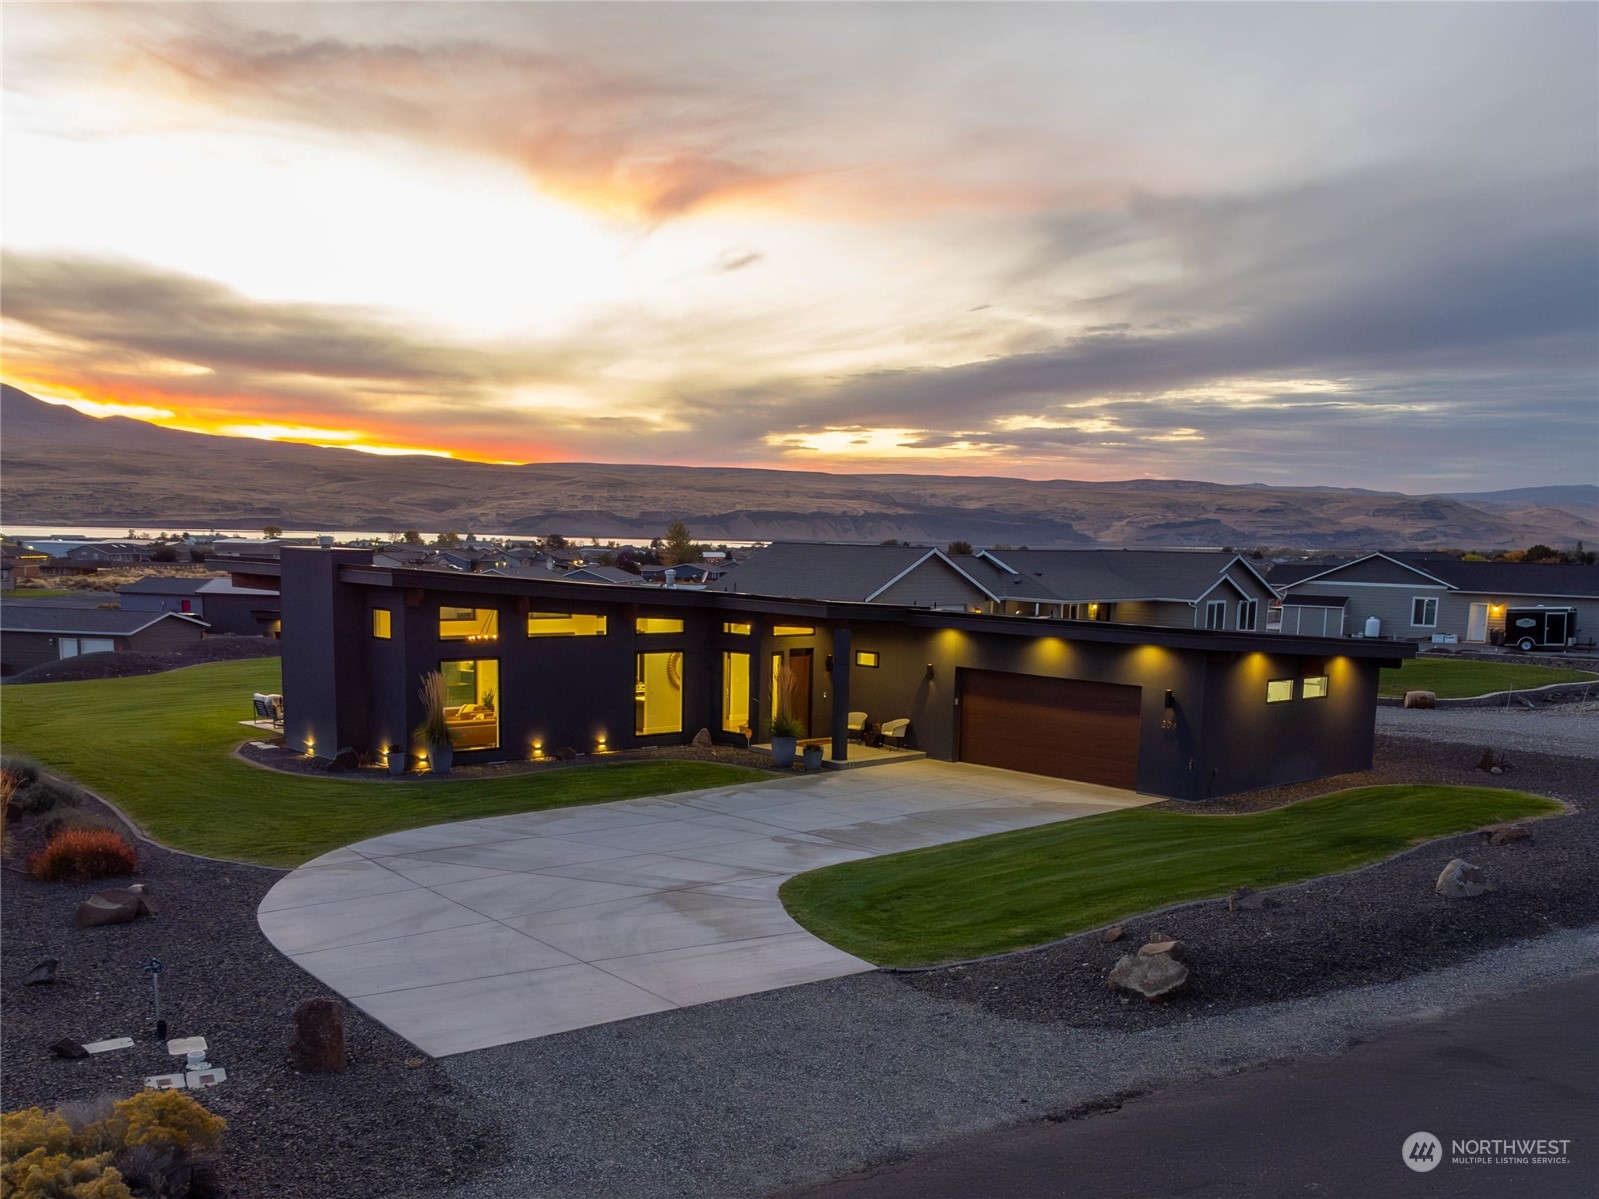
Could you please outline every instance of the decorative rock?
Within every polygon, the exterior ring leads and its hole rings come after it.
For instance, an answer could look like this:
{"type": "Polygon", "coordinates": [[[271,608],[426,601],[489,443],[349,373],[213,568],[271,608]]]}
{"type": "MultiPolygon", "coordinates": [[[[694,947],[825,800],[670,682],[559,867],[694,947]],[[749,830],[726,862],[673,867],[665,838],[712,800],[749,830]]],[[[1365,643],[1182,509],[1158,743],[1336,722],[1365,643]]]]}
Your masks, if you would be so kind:
{"type": "Polygon", "coordinates": [[[1187,989],[1188,969],[1170,955],[1162,953],[1147,957],[1131,954],[1124,955],[1111,970],[1106,983],[1112,990],[1138,995],[1152,1002],[1162,1002],[1176,997],[1187,989]]]}
{"type": "Polygon", "coordinates": [[[1230,896],[1227,902],[1229,912],[1262,910],[1272,904],[1268,897],[1247,886],[1236,889],[1230,896]]]}
{"type": "Polygon", "coordinates": [[[1148,958],[1163,954],[1175,955],[1183,949],[1183,943],[1177,939],[1155,942],[1150,942],[1139,949],[1138,956],[1144,958],[1148,958]]]}
{"type": "Polygon", "coordinates": [[[1482,869],[1460,859],[1454,859],[1444,868],[1435,885],[1435,892],[1446,899],[1453,899],[1477,896],[1493,889],[1482,869]]]}
{"type": "Polygon", "coordinates": [[[1513,841],[1530,840],[1532,834],[1521,824],[1510,823],[1490,827],[1480,830],[1481,835],[1486,836],[1490,845],[1502,845],[1513,841]]]}
{"type": "Polygon", "coordinates": [[[701,728],[695,735],[691,742],[691,746],[702,748],[710,748],[713,744],[708,728],[701,728]]]}
{"type": "Polygon", "coordinates": [[[45,959],[34,966],[23,978],[23,985],[31,985],[51,984],[56,981],[60,962],[57,958],[45,959]]]}
{"type": "Polygon", "coordinates": [[[1406,709],[1436,709],[1436,695],[1431,691],[1407,691],[1403,699],[1402,707],[1406,709]]]}
{"type": "Polygon", "coordinates": [[[578,756],[577,751],[571,747],[561,747],[555,751],[555,756],[560,760],[566,762],[575,761],[578,756]]]}
{"type": "Polygon", "coordinates": [[[132,922],[141,916],[155,914],[156,908],[145,895],[143,884],[136,884],[127,888],[117,888],[95,893],[78,908],[75,918],[78,927],[94,927],[132,922]]]}
{"type": "Polygon", "coordinates": [[[1125,935],[1125,928],[1121,925],[1117,925],[1106,929],[1103,935],[1103,940],[1108,943],[1117,941],[1125,935]]]}
{"type": "Polygon", "coordinates": [[[344,1018],[344,1005],[339,999],[328,996],[320,996],[301,1002],[294,1011],[295,1031],[289,1047],[288,1061],[295,1070],[306,1073],[343,1073],[346,1061],[344,1018]]]}
{"type": "Polygon", "coordinates": [[[64,1038],[51,1044],[48,1048],[52,1056],[65,1059],[77,1059],[88,1058],[90,1055],[87,1049],[81,1044],[68,1038],[64,1038]]]}
{"type": "Polygon", "coordinates": [[[359,754],[351,747],[342,747],[336,754],[329,763],[327,769],[328,773],[335,773],[354,772],[359,768],[359,754]]]}

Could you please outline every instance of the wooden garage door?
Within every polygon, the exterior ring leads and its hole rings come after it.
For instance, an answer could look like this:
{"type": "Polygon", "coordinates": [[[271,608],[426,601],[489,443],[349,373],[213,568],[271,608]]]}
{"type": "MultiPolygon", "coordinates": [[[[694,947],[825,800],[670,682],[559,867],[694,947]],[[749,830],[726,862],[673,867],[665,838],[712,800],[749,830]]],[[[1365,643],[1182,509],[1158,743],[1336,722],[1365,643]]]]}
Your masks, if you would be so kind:
{"type": "Polygon", "coordinates": [[[961,761],[1130,789],[1136,788],[1141,693],[1139,687],[1006,673],[962,670],[960,676],[959,757],[961,761]]]}

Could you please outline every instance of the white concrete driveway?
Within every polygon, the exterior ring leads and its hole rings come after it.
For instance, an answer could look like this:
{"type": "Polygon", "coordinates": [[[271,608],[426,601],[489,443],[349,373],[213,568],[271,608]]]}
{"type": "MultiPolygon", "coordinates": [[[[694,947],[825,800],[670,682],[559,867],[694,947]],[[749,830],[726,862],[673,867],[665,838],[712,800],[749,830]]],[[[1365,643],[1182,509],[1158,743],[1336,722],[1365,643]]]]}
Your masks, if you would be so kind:
{"type": "Polygon", "coordinates": [[[263,899],[259,925],[278,950],[429,1055],[447,1055],[699,1003],[875,969],[807,933],[787,915],[776,895],[783,880],[816,867],[1155,802],[1130,792],[974,766],[926,760],[688,793],[439,825],[374,838],[317,858],[284,877],[263,899]]]}

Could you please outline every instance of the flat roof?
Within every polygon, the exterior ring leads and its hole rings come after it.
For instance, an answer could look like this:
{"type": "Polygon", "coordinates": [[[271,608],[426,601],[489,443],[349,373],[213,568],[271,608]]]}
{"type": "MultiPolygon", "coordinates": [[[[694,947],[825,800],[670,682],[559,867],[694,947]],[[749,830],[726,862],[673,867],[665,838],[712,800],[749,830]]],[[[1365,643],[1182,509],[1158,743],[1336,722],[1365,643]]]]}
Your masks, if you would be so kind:
{"type": "Polygon", "coordinates": [[[503,598],[526,597],[582,609],[603,603],[632,606],[640,609],[703,608],[730,613],[750,613],[859,624],[897,624],[918,628],[947,628],[1012,636],[1050,636],[1086,642],[1141,644],[1224,653],[1275,653],[1309,656],[1339,655],[1396,662],[1416,655],[1416,645],[1412,642],[1195,629],[975,613],[952,612],[877,603],[787,599],[683,588],[641,589],[635,586],[593,583],[577,588],[565,581],[473,574],[444,574],[434,571],[347,563],[339,567],[339,580],[352,585],[455,593],[470,592],[503,598]]]}

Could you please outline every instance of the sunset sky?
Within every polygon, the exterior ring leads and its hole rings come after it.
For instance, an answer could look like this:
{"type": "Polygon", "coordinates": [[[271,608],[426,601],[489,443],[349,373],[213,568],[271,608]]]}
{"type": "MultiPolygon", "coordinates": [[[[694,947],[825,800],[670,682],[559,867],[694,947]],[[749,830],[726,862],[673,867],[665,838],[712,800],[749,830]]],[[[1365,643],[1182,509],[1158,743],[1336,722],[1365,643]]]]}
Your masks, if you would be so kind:
{"type": "Polygon", "coordinates": [[[1443,491],[1597,481],[1599,441],[1599,7],[1592,4],[1246,5],[141,4],[4,6],[4,378],[40,397],[201,431],[507,461],[647,462],[1090,479],[1158,477],[1443,491]]]}

